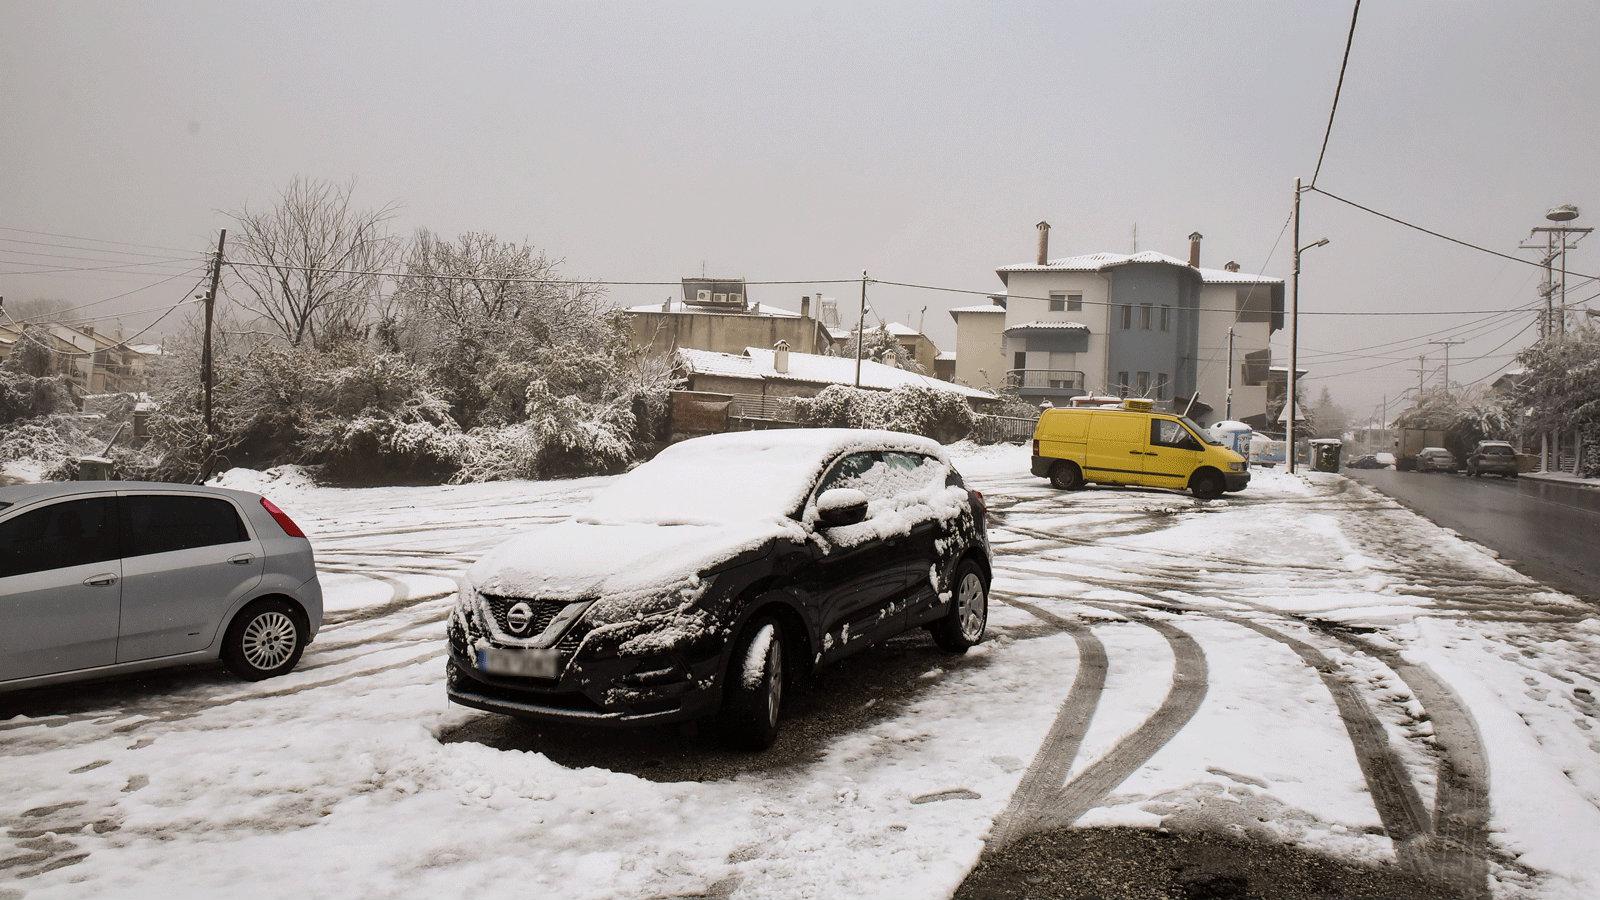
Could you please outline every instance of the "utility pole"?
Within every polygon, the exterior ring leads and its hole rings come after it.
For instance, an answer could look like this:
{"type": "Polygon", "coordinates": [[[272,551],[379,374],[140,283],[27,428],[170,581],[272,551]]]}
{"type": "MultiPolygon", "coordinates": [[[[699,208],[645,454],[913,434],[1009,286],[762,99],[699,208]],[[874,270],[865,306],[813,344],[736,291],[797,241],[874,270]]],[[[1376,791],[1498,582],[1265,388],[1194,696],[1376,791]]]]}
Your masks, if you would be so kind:
{"type": "Polygon", "coordinates": [[[205,433],[202,461],[201,481],[208,479],[212,473],[216,436],[212,402],[213,386],[213,364],[212,337],[215,302],[219,284],[227,231],[222,228],[212,263],[210,287],[204,298],[204,328],[201,365],[202,392],[202,410],[205,433]]]}
{"type": "Polygon", "coordinates": [[[1286,401],[1288,405],[1286,436],[1286,470],[1292,475],[1296,470],[1296,403],[1298,348],[1298,284],[1301,265],[1300,228],[1301,178],[1295,177],[1292,212],[1293,232],[1292,236],[1293,258],[1290,303],[1290,355],[1287,376],[1287,390],[1286,401]]]}
{"type": "Polygon", "coordinates": [[[1225,399],[1225,419],[1230,421],[1233,419],[1232,414],[1234,355],[1235,326],[1230,325],[1228,331],[1228,372],[1225,399]]]}
{"type": "Polygon", "coordinates": [[[860,310],[856,335],[855,387],[859,389],[861,385],[861,375],[864,335],[864,323],[865,319],[868,276],[867,271],[863,270],[861,281],[861,295],[860,310]]]}
{"type": "Polygon", "coordinates": [[[1424,389],[1426,355],[1419,355],[1419,361],[1417,369],[1418,377],[1418,402],[1420,403],[1424,389]]]}
{"type": "Polygon", "coordinates": [[[1447,397],[1450,389],[1449,368],[1449,352],[1451,346],[1465,343],[1461,340],[1446,340],[1429,341],[1428,343],[1436,345],[1444,346],[1443,380],[1443,388],[1447,397]]]}

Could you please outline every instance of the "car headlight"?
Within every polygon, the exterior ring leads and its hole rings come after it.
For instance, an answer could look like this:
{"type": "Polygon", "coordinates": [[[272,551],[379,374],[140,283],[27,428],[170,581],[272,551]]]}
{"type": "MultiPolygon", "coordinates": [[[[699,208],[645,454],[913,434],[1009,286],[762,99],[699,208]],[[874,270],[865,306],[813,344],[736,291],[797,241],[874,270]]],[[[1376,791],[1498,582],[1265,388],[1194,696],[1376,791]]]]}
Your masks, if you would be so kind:
{"type": "Polygon", "coordinates": [[[1239,462],[1231,462],[1228,464],[1230,471],[1237,472],[1242,472],[1247,470],[1247,462],[1241,461],[1239,462]]]}

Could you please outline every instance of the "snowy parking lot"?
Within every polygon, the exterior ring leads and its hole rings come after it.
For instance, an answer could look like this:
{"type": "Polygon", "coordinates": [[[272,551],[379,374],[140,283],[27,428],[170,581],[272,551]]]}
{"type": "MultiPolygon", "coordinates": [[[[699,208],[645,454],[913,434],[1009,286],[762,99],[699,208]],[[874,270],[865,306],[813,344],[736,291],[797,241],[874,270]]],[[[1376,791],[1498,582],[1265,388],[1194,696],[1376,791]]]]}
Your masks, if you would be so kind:
{"type": "Polygon", "coordinates": [[[1043,827],[1114,825],[1204,831],[1299,847],[1424,878],[1459,896],[1600,897],[1600,621],[1591,607],[1545,588],[1375,492],[1339,476],[1258,471],[1249,491],[1206,503],[1173,492],[1101,489],[1061,494],[1027,473],[1027,449],[957,447],[956,463],[989,501],[995,558],[990,641],[959,658],[940,653],[918,633],[844,662],[794,699],[777,744],[761,756],[732,753],[692,727],[617,732],[534,725],[446,705],[443,624],[465,566],[510,535],[561,521],[605,479],[374,489],[316,488],[293,470],[228,473],[223,483],[264,493],[295,517],[314,540],[327,601],[327,623],[293,675],[249,685],[209,667],[0,697],[0,897],[251,895],[268,897],[433,895],[942,897],[954,893],[981,858],[1043,827]]]}

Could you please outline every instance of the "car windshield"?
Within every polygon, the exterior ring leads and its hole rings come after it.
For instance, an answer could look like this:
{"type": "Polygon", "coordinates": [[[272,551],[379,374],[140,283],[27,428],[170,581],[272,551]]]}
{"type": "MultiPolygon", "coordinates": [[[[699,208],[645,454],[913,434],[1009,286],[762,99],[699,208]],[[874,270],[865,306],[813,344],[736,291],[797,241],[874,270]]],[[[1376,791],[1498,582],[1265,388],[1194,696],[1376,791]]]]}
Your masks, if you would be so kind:
{"type": "Polygon", "coordinates": [[[1486,455],[1506,456],[1513,455],[1513,450],[1510,446],[1504,445],[1490,445],[1482,448],[1481,452],[1486,455]]]}
{"type": "Polygon", "coordinates": [[[692,441],[671,448],[623,476],[595,496],[579,518],[599,522],[645,522],[659,524],[705,524],[787,516],[796,510],[809,490],[823,462],[807,454],[779,446],[762,449],[739,447],[695,447],[692,441]]]}
{"type": "Polygon", "coordinates": [[[1221,442],[1210,438],[1202,427],[1186,416],[1179,416],[1179,420],[1196,436],[1205,443],[1217,446],[1226,446],[1221,442]]]}

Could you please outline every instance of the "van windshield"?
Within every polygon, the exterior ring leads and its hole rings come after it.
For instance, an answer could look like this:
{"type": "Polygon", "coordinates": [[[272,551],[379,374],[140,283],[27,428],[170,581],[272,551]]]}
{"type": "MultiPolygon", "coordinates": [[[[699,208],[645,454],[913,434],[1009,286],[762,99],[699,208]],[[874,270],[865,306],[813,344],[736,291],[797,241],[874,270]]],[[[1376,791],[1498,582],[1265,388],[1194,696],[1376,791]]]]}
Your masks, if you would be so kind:
{"type": "Polygon", "coordinates": [[[1204,429],[1186,416],[1178,416],[1179,420],[1198,438],[1205,443],[1217,446],[1226,446],[1219,441],[1214,440],[1209,437],[1204,429]]]}

